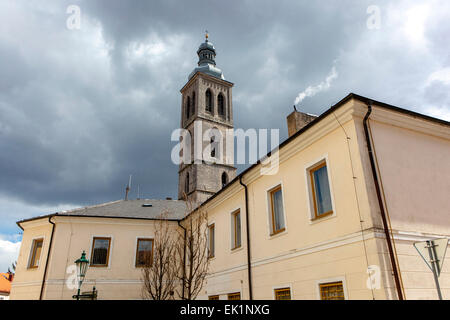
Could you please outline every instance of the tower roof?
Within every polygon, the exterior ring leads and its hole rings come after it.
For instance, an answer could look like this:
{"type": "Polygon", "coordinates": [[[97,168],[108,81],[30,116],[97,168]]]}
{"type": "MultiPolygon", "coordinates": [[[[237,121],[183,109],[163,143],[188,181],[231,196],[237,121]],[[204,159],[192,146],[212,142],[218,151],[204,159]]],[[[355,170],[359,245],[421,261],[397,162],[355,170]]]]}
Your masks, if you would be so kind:
{"type": "Polygon", "coordinates": [[[199,58],[198,65],[189,75],[190,80],[196,72],[202,72],[211,75],[220,79],[225,80],[222,71],[216,65],[215,59],[216,55],[216,51],[214,45],[208,39],[208,33],[206,33],[204,42],[200,44],[198,51],[197,49],[197,54],[199,58]]]}

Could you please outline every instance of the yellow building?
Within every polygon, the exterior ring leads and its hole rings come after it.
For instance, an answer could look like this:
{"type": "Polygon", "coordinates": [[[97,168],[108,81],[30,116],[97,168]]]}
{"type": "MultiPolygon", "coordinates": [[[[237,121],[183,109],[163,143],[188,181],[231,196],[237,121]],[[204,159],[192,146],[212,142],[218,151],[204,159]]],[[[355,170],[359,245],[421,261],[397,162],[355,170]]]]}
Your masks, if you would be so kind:
{"type": "MultiPolygon", "coordinates": [[[[265,299],[274,299],[280,292],[294,299],[317,299],[335,297],[350,299],[398,299],[399,295],[407,299],[437,299],[432,273],[413,247],[413,242],[450,236],[449,204],[450,178],[450,162],[445,160],[450,156],[450,123],[370,100],[354,94],[350,94],[281,144],[279,150],[279,169],[275,175],[261,175],[261,164],[254,165],[242,173],[226,187],[202,204],[215,230],[215,252],[204,297],[219,295],[219,299],[227,299],[229,293],[240,293],[242,298],[265,299]],[[235,213],[240,212],[242,235],[240,246],[234,245],[235,213]],[[322,197],[317,190],[317,181],[323,192],[322,197]],[[375,168],[375,176],[372,170],[370,154],[375,168]],[[325,201],[318,206],[318,196],[325,201]]],[[[450,266],[445,262],[440,278],[444,298],[450,298],[450,266]]]]}
{"type": "MultiPolygon", "coordinates": [[[[436,299],[437,295],[432,274],[413,247],[413,242],[450,237],[450,123],[379,102],[354,94],[350,94],[318,117],[311,117],[296,111],[288,117],[290,137],[271,154],[272,159],[278,157],[278,167],[267,172],[259,161],[234,178],[233,166],[219,164],[180,166],[180,195],[184,192],[208,214],[210,253],[210,273],[199,299],[436,299]]],[[[10,299],[71,299],[76,289],[70,284],[74,274],[73,263],[84,249],[91,263],[84,286],[88,288],[95,285],[99,292],[99,299],[141,299],[142,283],[139,267],[139,252],[151,250],[155,221],[167,210],[174,229],[182,225],[186,214],[197,214],[198,209],[186,213],[186,203],[181,200],[125,200],[19,221],[18,225],[25,230],[10,299]]],[[[221,130],[232,127],[231,83],[225,80],[220,70],[215,67],[213,45],[207,41],[199,49],[199,64],[182,90],[182,127],[189,129],[195,118],[221,130]],[[221,89],[226,92],[220,100],[221,89]]],[[[440,276],[443,299],[450,299],[450,261],[446,261],[440,276]]]]}

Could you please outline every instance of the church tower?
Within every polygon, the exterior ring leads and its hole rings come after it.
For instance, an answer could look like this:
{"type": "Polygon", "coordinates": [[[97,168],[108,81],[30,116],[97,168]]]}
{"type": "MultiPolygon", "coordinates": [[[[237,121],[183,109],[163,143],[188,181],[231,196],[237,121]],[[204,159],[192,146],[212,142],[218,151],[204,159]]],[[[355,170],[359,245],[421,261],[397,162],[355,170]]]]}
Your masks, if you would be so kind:
{"type": "Polygon", "coordinates": [[[191,138],[191,163],[181,163],[179,169],[179,177],[178,198],[184,200],[184,196],[195,205],[199,205],[222,188],[236,176],[236,169],[234,165],[234,145],[233,124],[232,91],[233,83],[226,81],[221,70],[215,64],[216,51],[214,46],[208,39],[208,33],[205,40],[196,52],[199,58],[198,65],[190,74],[187,82],[180,91],[182,96],[181,103],[181,127],[189,131],[191,138]],[[203,159],[195,160],[199,149],[203,159]]]}

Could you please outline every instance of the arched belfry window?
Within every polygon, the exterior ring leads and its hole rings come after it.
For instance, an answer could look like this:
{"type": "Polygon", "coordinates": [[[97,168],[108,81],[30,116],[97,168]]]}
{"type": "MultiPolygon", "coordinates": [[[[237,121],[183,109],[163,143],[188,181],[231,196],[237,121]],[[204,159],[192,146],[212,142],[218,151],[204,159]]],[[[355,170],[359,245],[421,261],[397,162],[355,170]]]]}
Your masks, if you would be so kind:
{"type": "Polygon", "coordinates": [[[221,179],[222,183],[222,187],[225,187],[228,183],[228,177],[225,171],[224,173],[223,171],[221,179]]]}
{"type": "Polygon", "coordinates": [[[191,111],[191,114],[194,115],[195,113],[195,100],[196,102],[195,90],[192,95],[191,111]]]}
{"type": "Polygon", "coordinates": [[[216,149],[215,142],[215,138],[214,136],[210,138],[211,150],[211,157],[214,158],[216,157],[216,149]]]}
{"type": "Polygon", "coordinates": [[[218,113],[220,116],[224,116],[225,114],[225,112],[224,97],[222,93],[219,93],[218,98],[218,113]]]}
{"type": "Polygon", "coordinates": [[[190,185],[189,177],[189,173],[186,174],[185,185],[185,190],[186,196],[189,192],[189,183],[190,185]]]}
{"type": "Polygon", "coordinates": [[[216,127],[215,127],[211,129],[210,134],[210,155],[213,159],[212,161],[220,160],[221,159],[223,150],[222,149],[222,134],[218,128],[216,127]]]}
{"type": "Polygon", "coordinates": [[[189,95],[186,100],[186,118],[189,118],[190,117],[190,113],[191,103],[189,95]]]}
{"type": "Polygon", "coordinates": [[[210,89],[207,89],[205,95],[205,107],[206,111],[212,113],[213,107],[213,103],[212,94],[210,89]]]}

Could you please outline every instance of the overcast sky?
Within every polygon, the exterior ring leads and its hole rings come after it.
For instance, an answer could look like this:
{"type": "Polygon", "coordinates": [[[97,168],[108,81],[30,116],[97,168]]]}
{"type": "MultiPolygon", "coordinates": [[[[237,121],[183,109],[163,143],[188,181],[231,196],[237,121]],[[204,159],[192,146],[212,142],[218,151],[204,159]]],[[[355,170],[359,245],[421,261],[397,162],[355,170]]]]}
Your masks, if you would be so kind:
{"type": "MultiPolygon", "coordinates": [[[[55,0],[49,1],[1,0],[0,9],[0,272],[4,270],[17,253],[20,229],[14,224],[17,220],[54,212],[62,209],[122,199],[129,174],[133,174],[133,186],[139,184],[144,197],[151,198],[177,197],[177,167],[171,163],[170,153],[174,144],[170,140],[171,131],[180,125],[180,90],[197,61],[196,50],[204,38],[204,30],[208,29],[217,51],[216,61],[227,79],[235,84],[233,95],[235,128],[279,128],[283,140],[287,135],[285,120],[297,96],[309,88],[315,95],[305,97],[299,105],[301,110],[318,115],[351,92],[450,121],[450,1],[281,1],[193,1],[55,0]],[[67,10],[70,5],[77,5],[81,11],[80,29],[69,29],[66,24],[71,15],[67,10]]],[[[130,197],[137,197],[134,187],[130,197]]]]}

